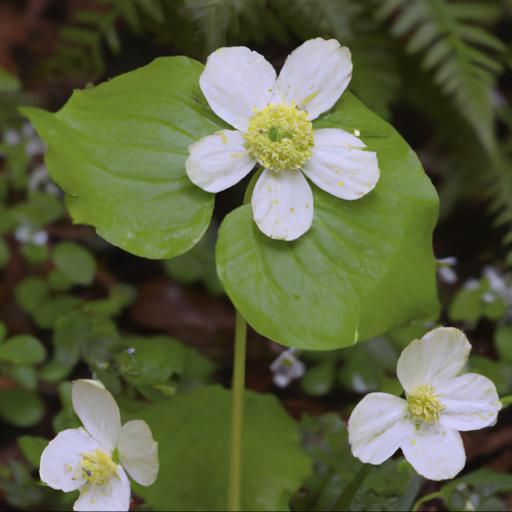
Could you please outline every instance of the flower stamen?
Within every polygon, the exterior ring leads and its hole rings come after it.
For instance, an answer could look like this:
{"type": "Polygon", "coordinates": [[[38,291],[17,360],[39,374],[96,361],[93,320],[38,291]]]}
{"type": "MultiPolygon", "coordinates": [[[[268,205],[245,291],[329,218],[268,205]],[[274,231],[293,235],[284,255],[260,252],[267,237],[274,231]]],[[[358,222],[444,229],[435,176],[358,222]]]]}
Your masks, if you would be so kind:
{"type": "Polygon", "coordinates": [[[275,171],[297,169],[311,157],[314,143],[312,123],[307,119],[307,113],[297,108],[295,104],[275,104],[271,103],[262,109],[255,111],[254,115],[250,120],[247,132],[244,136],[248,152],[264,167],[275,171]]]}
{"type": "Polygon", "coordinates": [[[111,457],[103,451],[97,448],[95,451],[85,453],[81,453],[82,460],[77,467],[77,473],[78,477],[86,480],[87,484],[98,486],[106,485],[113,477],[118,477],[117,468],[111,457]]]}
{"type": "Polygon", "coordinates": [[[410,418],[418,427],[421,423],[434,424],[438,422],[440,417],[441,412],[446,408],[439,400],[438,397],[435,393],[435,387],[428,385],[420,385],[412,394],[407,397],[408,411],[410,418]]]}

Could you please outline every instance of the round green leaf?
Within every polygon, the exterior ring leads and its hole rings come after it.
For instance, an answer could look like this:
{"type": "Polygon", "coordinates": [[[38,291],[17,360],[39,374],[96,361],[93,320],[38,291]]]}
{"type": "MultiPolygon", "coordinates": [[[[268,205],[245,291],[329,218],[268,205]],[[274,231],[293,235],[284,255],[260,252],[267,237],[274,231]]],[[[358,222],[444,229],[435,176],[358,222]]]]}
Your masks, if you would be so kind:
{"type": "Polygon", "coordinates": [[[218,273],[231,300],[251,325],[263,335],[284,345],[305,349],[331,349],[350,345],[359,339],[368,339],[416,318],[435,314],[438,307],[435,278],[436,267],[431,241],[438,210],[438,197],[415,154],[392,127],[366,108],[352,95],[345,93],[333,112],[314,122],[315,128],[339,128],[351,132],[357,128],[369,149],[377,152],[381,174],[380,180],[374,191],[358,201],[345,201],[329,195],[313,185],[315,214],[312,229],[294,242],[274,241],[262,234],[254,224],[250,205],[244,205],[227,216],[220,228],[216,252],[218,273]]]}
{"type": "Polygon", "coordinates": [[[24,110],[49,148],[46,163],[51,176],[67,192],[67,203],[74,221],[93,225],[101,236],[111,243],[140,256],[165,259],[186,252],[201,238],[209,223],[213,209],[214,195],[203,191],[191,183],[184,170],[184,162],[188,155],[188,146],[203,137],[224,127],[208,107],[199,88],[199,78],[204,65],[185,57],[158,58],[144,67],[117,77],[99,86],[75,92],[63,109],[54,115],[38,109],[24,110]]]}
{"type": "Polygon", "coordinates": [[[0,360],[9,363],[19,365],[32,365],[41,363],[46,358],[46,350],[43,344],[37,339],[30,335],[19,335],[10,338],[0,346],[0,360]]]}
{"type": "Polygon", "coordinates": [[[29,427],[38,423],[44,415],[44,405],[37,394],[33,391],[18,388],[14,389],[6,389],[0,391],[0,417],[7,422],[19,427],[29,427]]]}
{"type": "MultiPolygon", "coordinates": [[[[159,446],[160,471],[156,483],[149,487],[135,486],[136,493],[142,496],[151,508],[158,510],[201,510],[226,511],[228,495],[228,475],[231,393],[219,387],[203,387],[149,407],[133,417],[147,421],[159,446]]],[[[241,510],[268,511],[289,510],[288,500],[298,489],[310,471],[310,460],[300,447],[297,427],[284,411],[275,397],[246,392],[243,435],[241,510]]]]}
{"type": "Polygon", "coordinates": [[[96,271],[96,263],[94,258],[90,251],[83,247],[71,242],[62,242],[57,245],[53,252],[53,261],[56,267],[63,275],[67,279],[72,283],[83,285],[89,285],[94,279],[96,271]]]}
{"type": "Polygon", "coordinates": [[[119,371],[124,376],[134,385],[156,385],[166,380],[174,373],[181,373],[184,365],[184,355],[182,345],[172,338],[165,336],[156,336],[140,339],[135,338],[127,342],[129,348],[123,351],[117,356],[116,360],[119,371]]]}

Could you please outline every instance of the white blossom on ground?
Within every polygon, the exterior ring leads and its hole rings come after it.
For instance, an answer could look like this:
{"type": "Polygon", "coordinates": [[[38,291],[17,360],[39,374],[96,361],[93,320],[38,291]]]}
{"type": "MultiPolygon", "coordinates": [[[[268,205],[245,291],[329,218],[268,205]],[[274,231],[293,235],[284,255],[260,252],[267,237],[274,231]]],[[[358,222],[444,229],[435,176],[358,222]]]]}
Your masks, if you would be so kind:
{"type": "Polygon", "coordinates": [[[353,455],[363,462],[377,465],[383,463],[400,448],[405,457],[418,473],[431,480],[440,480],[453,478],[463,469],[466,459],[460,431],[476,430],[492,425],[496,422],[498,412],[502,407],[494,384],[486,377],[473,373],[461,374],[470,353],[471,346],[463,332],[457,329],[440,327],[431,331],[421,339],[413,341],[402,353],[397,364],[397,376],[406,393],[404,398],[385,393],[371,393],[362,399],[351,414],[348,425],[349,439],[353,455]]]}
{"type": "Polygon", "coordinates": [[[130,483],[126,473],[139,484],[145,486],[152,485],[155,481],[159,470],[158,447],[147,424],[141,420],[133,420],[121,425],[120,411],[113,397],[98,380],[78,380],[73,383],[72,394],[73,408],[83,424],[81,428],[63,430],[51,441],[42,453],[40,463],[40,479],[52,488],[66,492],[80,490],[80,495],[73,507],[75,511],[128,511],[130,502],[130,483]]]}
{"type": "Polygon", "coordinates": [[[186,172],[193,183],[208,192],[215,193],[231,187],[247,176],[257,163],[264,168],[254,187],[251,201],[253,217],[260,230],[270,238],[290,241],[296,239],[309,230],[313,221],[313,193],[305,176],[325,192],[344,200],[356,200],[373,190],[380,178],[376,152],[367,151],[357,128],[351,133],[337,128],[313,129],[312,121],[333,107],[349,84],[352,74],[351,54],[348,48],[340,46],[339,41],[316,38],[306,42],[290,53],[278,77],[270,63],[260,54],[245,47],[222,47],[210,55],[200,79],[200,87],[213,111],[235,129],[222,130],[191,145],[186,163],[186,172]]]}

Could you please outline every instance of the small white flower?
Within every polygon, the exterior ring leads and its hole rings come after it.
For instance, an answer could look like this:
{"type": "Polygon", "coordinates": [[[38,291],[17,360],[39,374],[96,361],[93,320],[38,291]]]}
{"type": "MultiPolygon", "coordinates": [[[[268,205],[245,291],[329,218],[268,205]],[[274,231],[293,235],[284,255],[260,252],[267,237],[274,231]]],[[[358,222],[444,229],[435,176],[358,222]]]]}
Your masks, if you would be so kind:
{"type": "Polygon", "coordinates": [[[264,169],[255,186],[251,200],[254,219],[260,230],[271,238],[291,241],[301,236],[310,228],[313,218],[313,194],[304,174],[316,185],[330,194],[346,200],[358,199],[372,190],[379,180],[379,169],[376,154],[365,150],[365,144],[355,135],[340,129],[329,128],[314,130],[311,121],[334,106],[348,85],[352,75],[351,51],[334,40],[317,38],[305,42],[289,55],[278,77],[273,67],[263,56],[245,47],[221,48],[210,55],[200,79],[200,87],[213,111],[236,130],[221,130],[200,140],[189,148],[190,154],[186,162],[186,171],[192,182],[206,191],[214,193],[229,188],[242,180],[258,162],[264,169]]]}
{"type": "Polygon", "coordinates": [[[418,473],[431,480],[453,479],[463,468],[466,460],[464,448],[459,431],[477,430],[495,424],[498,412],[502,407],[494,384],[488,378],[472,373],[459,375],[467,360],[471,347],[464,333],[457,329],[440,327],[431,331],[420,340],[415,340],[402,352],[397,365],[397,376],[406,394],[406,399],[385,393],[370,393],[355,408],[350,417],[348,427],[352,453],[363,462],[378,465],[390,457],[400,448],[405,457],[418,473]]]}
{"type": "Polygon", "coordinates": [[[10,129],[5,132],[4,137],[5,143],[10,146],[15,146],[19,144],[21,140],[21,138],[19,134],[16,130],[12,129],[10,129]]]}
{"type": "Polygon", "coordinates": [[[82,422],[84,428],[68,429],[61,432],[50,442],[41,455],[40,468],[40,479],[51,487],[66,492],[80,490],[80,495],[73,508],[77,511],[128,511],[130,500],[130,484],[125,471],[139,484],[149,486],[155,482],[159,468],[157,443],[153,440],[151,432],[147,424],[141,420],[132,420],[121,426],[120,413],[117,404],[112,396],[99,381],[89,380],[78,380],[73,383],[72,396],[74,410],[82,422]]]}
{"type": "Polygon", "coordinates": [[[287,387],[291,381],[301,378],[305,372],[305,365],[295,355],[297,350],[293,347],[282,352],[272,363],[270,367],[273,377],[273,381],[275,385],[281,388],[287,387]]]}
{"type": "Polygon", "coordinates": [[[447,257],[443,258],[437,259],[438,271],[438,276],[441,282],[448,284],[453,284],[457,282],[458,278],[455,268],[457,264],[457,258],[453,257],[447,257]]]}

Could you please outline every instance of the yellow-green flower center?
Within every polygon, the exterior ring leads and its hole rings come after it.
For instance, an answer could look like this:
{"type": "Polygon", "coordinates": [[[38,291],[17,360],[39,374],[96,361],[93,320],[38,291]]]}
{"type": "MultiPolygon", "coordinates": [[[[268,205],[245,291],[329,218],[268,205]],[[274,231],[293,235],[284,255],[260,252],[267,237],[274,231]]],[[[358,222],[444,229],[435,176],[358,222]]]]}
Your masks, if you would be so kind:
{"type": "Polygon", "coordinates": [[[264,167],[275,171],[298,168],[312,156],[312,149],[314,144],[312,123],[307,119],[307,112],[298,109],[295,105],[275,104],[271,103],[264,108],[255,112],[249,123],[248,129],[245,135],[246,147],[249,153],[264,167]]]}
{"type": "Polygon", "coordinates": [[[99,486],[104,485],[114,477],[117,477],[117,468],[111,457],[100,449],[94,451],[81,454],[82,460],[78,465],[77,470],[79,477],[85,479],[88,484],[99,486]]]}
{"type": "Polygon", "coordinates": [[[433,386],[427,385],[421,385],[411,394],[407,397],[409,416],[418,425],[422,423],[434,424],[438,422],[442,411],[445,409],[444,405],[440,402],[433,386]]]}

